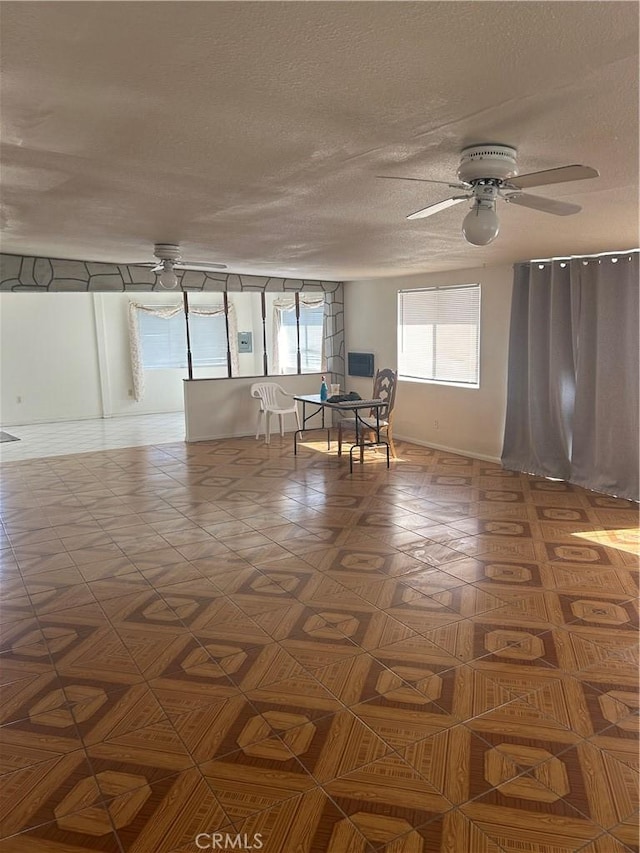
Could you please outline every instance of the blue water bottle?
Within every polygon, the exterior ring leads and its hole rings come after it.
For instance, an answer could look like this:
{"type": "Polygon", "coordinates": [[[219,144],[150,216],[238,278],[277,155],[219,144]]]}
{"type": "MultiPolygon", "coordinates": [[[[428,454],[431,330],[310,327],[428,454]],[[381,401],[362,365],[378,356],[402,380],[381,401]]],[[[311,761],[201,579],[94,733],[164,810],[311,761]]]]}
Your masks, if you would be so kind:
{"type": "Polygon", "coordinates": [[[322,376],[320,391],[320,397],[321,401],[326,401],[328,397],[328,387],[326,381],[325,376],[322,376]]]}

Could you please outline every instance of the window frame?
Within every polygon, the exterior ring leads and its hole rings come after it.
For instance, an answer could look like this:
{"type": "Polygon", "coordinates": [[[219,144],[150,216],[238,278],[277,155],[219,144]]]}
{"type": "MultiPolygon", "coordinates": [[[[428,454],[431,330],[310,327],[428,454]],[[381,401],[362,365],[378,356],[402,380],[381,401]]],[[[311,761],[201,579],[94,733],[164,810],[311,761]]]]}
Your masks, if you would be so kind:
{"type": "MultiPolygon", "coordinates": [[[[283,375],[313,375],[324,372],[323,359],[323,347],[324,313],[325,303],[323,298],[322,305],[310,306],[300,299],[299,295],[296,291],[292,306],[286,310],[281,307],[273,306],[273,311],[280,311],[280,320],[281,328],[288,328],[292,330],[291,336],[295,338],[295,354],[296,370],[295,374],[289,371],[269,374],[274,376],[283,375]],[[320,324],[320,339],[317,354],[319,365],[317,370],[308,370],[309,354],[316,355],[316,351],[312,347],[308,346],[310,330],[318,326],[304,322],[305,309],[312,311],[314,306],[319,313],[321,308],[322,320],[320,324]]],[[[273,346],[279,346],[279,341],[273,340],[273,346]]]]}
{"type": "Polygon", "coordinates": [[[449,386],[475,390],[479,390],[481,381],[481,344],[482,310],[481,285],[478,281],[464,284],[443,285],[399,290],[397,294],[397,339],[398,377],[400,381],[449,386]],[[477,293],[477,319],[475,324],[476,334],[475,359],[475,381],[456,380],[437,377],[437,333],[438,325],[444,326],[444,323],[435,322],[430,324],[433,328],[433,352],[432,359],[434,376],[430,377],[409,375],[402,372],[402,340],[403,330],[407,324],[402,323],[403,296],[407,294],[428,293],[438,293],[454,290],[458,291],[467,290],[477,293]]]}

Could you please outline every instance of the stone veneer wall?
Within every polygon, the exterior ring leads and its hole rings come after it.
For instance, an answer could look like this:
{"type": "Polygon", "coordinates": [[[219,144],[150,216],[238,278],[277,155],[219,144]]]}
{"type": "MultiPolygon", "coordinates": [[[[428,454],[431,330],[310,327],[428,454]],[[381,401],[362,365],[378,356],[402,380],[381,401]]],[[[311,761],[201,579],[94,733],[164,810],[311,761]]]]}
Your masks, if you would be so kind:
{"type": "MultiPolygon", "coordinates": [[[[0,254],[0,291],[21,292],[131,292],[162,291],[155,273],[146,266],[0,254]]],[[[335,382],[344,382],[345,375],[343,283],[339,282],[248,275],[222,272],[178,271],[179,287],[175,292],[234,292],[295,292],[324,291],[326,306],[325,348],[327,371],[335,382]]]]}

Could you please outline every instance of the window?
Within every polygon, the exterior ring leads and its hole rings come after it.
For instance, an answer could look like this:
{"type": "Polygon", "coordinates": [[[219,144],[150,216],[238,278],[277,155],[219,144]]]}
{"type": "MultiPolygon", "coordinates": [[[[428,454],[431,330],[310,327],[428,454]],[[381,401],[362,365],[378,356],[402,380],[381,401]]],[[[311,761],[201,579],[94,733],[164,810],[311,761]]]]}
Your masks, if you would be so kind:
{"type": "MultiPolygon", "coordinates": [[[[164,368],[187,368],[186,328],[184,314],[181,310],[171,316],[165,317],[143,311],[139,311],[139,324],[143,365],[145,369],[164,368]]],[[[190,338],[193,363],[193,367],[227,366],[227,338],[225,318],[223,313],[212,315],[199,315],[192,312],[189,317],[190,338]]]]}
{"type": "MultiPolygon", "coordinates": [[[[300,301],[299,331],[300,367],[302,373],[315,372],[321,372],[322,335],[324,314],[324,305],[309,306],[300,301]]],[[[278,343],[281,367],[285,368],[284,373],[297,372],[297,356],[298,344],[295,306],[293,310],[282,312],[282,324],[279,331],[278,343]]]]}
{"type": "Polygon", "coordinates": [[[227,333],[224,313],[213,315],[201,315],[191,312],[189,316],[189,323],[191,347],[194,367],[217,366],[227,366],[227,333]]]}
{"type": "Polygon", "coordinates": [[[325,293],[269,292],[184,293],[182,302],[169,304],[154,300],[150,295],[148,304],[129,301],[128,320],[134,397],[139,403],[144,397],[144,370],[161,369],[186,369],[189,379],[289,374],[319,373],[325,371],[325,293]],[[238,321],[243,334],[251,333],[251,347],[238,352],[238,321]],[[189,330],[189,348],[187,344],[187,315],[189,330]],[[211,298],[221,300],[216,304],[211,303],[211,298]]]}
{"type": "Polygon", "coordinates": [[[285,297],[274,294],[274,299],[270,300],[273,319],[273,330],[270,349],[269,374],[317,373],[323,371],[324,296],[299,295],[285,297]]]}
{"type": "Polygon", "coordinates": [[[460,385],[478,388],[479,384],[480,294],[480,284],[401,291],[398,295],[398,361],[400,378],[460,385]]]}

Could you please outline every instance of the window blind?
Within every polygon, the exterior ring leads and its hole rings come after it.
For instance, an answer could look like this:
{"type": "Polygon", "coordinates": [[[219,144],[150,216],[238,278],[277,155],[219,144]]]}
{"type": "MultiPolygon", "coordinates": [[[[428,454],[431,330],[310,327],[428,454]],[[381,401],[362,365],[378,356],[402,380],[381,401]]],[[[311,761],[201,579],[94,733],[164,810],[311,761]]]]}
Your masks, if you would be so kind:
{"type": "Polygon", "coordinates": [[[427,288],[419,290],[400,291],[398,295],[398,356],[399,374],[401,378],[460,384],[479,387],[480,284],[460,286],[427,288]]]}
{"type": "MultiPolygon", "coordinates": [[[[140,339],[142,344],[143,366],[149,369],[172,368],[187,368],[185,316],[181,312],[169,318],[160,317],[144,312],[139,312],[140,339]]],[[[189,321],[193,367],[218,366],[227,366],[227,348],[225,319],[224,314],[208,315],[190,314],[189,321]]]]}

